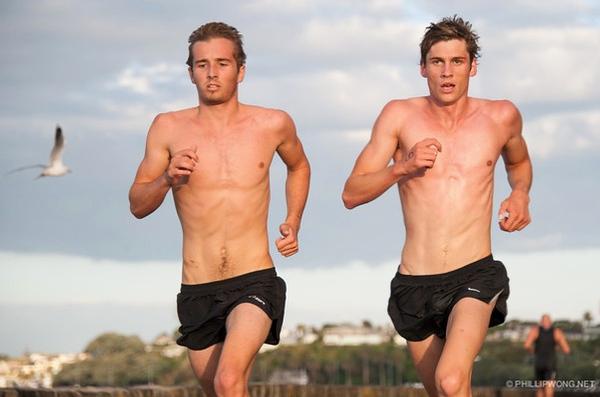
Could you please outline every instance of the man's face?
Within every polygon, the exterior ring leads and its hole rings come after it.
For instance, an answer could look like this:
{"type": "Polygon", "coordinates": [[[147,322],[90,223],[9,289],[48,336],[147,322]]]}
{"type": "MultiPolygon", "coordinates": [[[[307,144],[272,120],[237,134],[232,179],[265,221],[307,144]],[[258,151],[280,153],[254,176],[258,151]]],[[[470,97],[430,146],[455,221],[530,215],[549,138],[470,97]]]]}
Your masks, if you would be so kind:
{"type": "Polygon", "coordinates": [[[462,97],[466,97],[468,89],[469,78],[475,75],[477,71],[477,65],[475,59],[470,60],[465,41],[463,40],[454,39],[447,41],[441,41],[434,44],[430,49],[426,56],[425,63],[421,65],[421,75],[426,78],[431,96],[440,103],[446,105],[452,104],[462,97]]]}
{"type": "Polygon", "coordinates": [[[245,69],[244,65],[238,68],[234,55],[234,43],[228,39],[222,38],[213,38],[206,41],[201,41],[194,43],[192,47],[193,63],[189,70],[190,76],[192,81],[197,87],[201,103],[208,105],[214,105],[226,102],[232,98],[237,92],[237,84],[243,80],[245,69]]]}
{"type": "Polygon", "coordinates": [[[541,324],[543,328],[547,329],[551,327],[552,326],[552,322],[550,317],[547,315],[543,315],[541,320],[541,324]]]}

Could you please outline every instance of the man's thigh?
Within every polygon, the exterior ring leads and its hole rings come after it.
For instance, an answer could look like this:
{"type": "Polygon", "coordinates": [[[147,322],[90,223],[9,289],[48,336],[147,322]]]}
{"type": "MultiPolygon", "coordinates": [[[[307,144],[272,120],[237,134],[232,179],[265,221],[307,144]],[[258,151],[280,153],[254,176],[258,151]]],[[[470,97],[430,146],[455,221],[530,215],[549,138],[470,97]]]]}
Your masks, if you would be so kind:
{"type": "Polygon", "coordinates": [[[438,366],[451,366],[468,372],[469,376],[475,358],[479,352],[483,344],[489,325],[491,313],[496,303],[498,296],[496,296],[490,303],[486,303],[477,299],[468,297],[462,299],[454,305],[449,317],[446,334],[446,342],[438,366]]]}
{"type": "Polygon", "coordinates": [[[227,319],[226,324],[227,333],[223,346],[219,363],[219,369],[226,368],[231,371],[247,375],[251,365],[260,348],[265,341],[271,327],[272,321],[262,309],[251,303],[241,303],[234,308],[230,313],[227,319]]]}

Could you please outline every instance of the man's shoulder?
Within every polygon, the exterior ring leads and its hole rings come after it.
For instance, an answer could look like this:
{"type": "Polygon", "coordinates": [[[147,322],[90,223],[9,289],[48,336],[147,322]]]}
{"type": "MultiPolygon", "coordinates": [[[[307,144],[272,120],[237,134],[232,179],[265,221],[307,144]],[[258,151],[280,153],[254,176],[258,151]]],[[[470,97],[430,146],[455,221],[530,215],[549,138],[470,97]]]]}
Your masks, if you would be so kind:
{"type": "Polygon", "coordinates": [[[414,116],[419,114],[424,110],[427,103],[426,97],[412,97],[414,98],[397,99],[393,99],[387,102],[382,109],[379,118],[383,121],[387,120],[395,125],[403,124],[403,120],[406,121],[406,117],[414,116]]]}
{"type": "Polygon", "coordinates": [[[279,109],[263,107],[255,105],[242,104],[241,109],[245,118],[253,119],[251,120],[262,129],[278,129],[293,122],[292,118],[286,111],[279,109]]]}
{"type": "Polygon", "coordinates": [[[410,97],[412,98],[397,99],[393,99],[388,102],[383,108],[383,112],[394,112],[422,107],[427,103],[427,97],[410,97]]]}
{"type": "Polygon", "coordinates": [[[164,125],[181,122],[190,119],[198,108],[187,108],[178,110],[163,112],[156,115],[154,119],[154,123],[164,125]]]}
{"type": "Polygon", "coordinates": [[[505,99],[496,100],[492,99],[470,98],[485,114],[500,122],[510,121],[515,119],[516,117],[520,117],[519,111],[515,104],[509,100],[505,99]]]}
{"type": "Polygon", "coordinates": [[[244,104],[239,104],[245,113],[258,117],[271,118],[278,118],[290,117],[287,112],[283,110],[274,108],[262,107],[263,106],[244,104]]]}

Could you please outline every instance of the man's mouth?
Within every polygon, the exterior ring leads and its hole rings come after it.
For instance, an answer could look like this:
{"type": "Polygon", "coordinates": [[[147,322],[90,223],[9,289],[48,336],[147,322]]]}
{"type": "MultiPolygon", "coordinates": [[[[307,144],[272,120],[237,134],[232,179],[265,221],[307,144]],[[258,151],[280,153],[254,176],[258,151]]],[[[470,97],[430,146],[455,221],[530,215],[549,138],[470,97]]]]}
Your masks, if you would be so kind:
{"type": "Polygon", "coordinates": [[[450,92],[454,89],[455,85],[455,84],[447,82],[441,84],[441,88],[443,92],[450,92]]]}

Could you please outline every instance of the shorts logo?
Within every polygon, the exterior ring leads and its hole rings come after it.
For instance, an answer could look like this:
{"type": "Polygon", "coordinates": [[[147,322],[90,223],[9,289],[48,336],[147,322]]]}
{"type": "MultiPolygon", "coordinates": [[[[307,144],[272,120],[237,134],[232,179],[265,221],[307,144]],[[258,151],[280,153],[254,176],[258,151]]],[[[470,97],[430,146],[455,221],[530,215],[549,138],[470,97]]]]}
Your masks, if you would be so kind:
{"type": "Polygon", "coordinates": [[[480,290],[468,287],[467,289],[470,291],[473,291],[478,293],[482,292],[480,290]]]}
{"type": "Polygon", "coordinates": [[[257,296],[255,295],[251,295],[247,297],[256,301],[262,305],[265,306],[266,304],[266,302],[257,296]]]}

